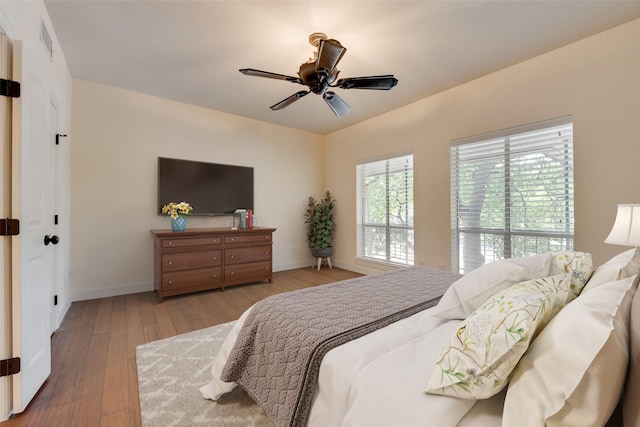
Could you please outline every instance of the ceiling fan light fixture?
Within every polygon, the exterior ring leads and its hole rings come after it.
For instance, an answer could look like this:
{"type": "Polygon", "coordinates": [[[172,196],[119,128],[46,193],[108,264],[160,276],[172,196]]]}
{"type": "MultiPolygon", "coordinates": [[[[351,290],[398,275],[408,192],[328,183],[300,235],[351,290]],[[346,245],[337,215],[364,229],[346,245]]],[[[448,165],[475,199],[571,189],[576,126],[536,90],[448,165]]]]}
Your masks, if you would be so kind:
{"type": "Polygon", "coordinates": [[[303,63],[300,67],[298,73],[300,78],[304,84],[309,85],[318,80],[318,77],[315,70],[315,63],[303,63]]]}
{"type": "Polygon", "coordinates": [[[346,51],[346,49],[339,41],[332,39],[325,40],[321,40],[318,49],[318,56],[316,62],[316,72],[331,75],[340,60],[346,51]]]}
{"type": "Polygon", "coordinates": [[[339,71],[336,67],[347,49],[337,40],[328,38],[324,33],[312,33],[309,38],[309,43],[316,47],[315,56],[309,61],[299,66],[298,77],[289,76],[250,68],[239,69],[245,75],[283,80],[307,86],[309,91],[300,91],[271,106],[271,110],[281,110],[311,92],[315,94],[322,95],[325,101],[334,113],[338,116],[347,115],[352,108],[329,88],[338,87],[342,89],[365,89],[388,90],[395,86],[399,81],[392,75],[356,77],[337,80],[339,71]]]}
{"type": "Polygon", "coordinates": [[[319,32],[313,32],[309,37],[309,42],[315,49],[313,52],[313,56],[306,62],[309,63],[315,64],[318,57],[318,52],[321,39],[322,40],[326,40],[329,38],[326,34],[319,32]]]}

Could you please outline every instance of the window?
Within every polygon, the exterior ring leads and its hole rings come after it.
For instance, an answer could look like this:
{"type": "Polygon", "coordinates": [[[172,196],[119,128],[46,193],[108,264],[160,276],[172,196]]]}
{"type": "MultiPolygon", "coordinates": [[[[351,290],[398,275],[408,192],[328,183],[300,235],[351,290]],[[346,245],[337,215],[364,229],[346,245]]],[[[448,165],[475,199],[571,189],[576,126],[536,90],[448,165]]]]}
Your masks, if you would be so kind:
{"type": "Polygon", "coordinates": [[[406,155],[398,157],[358,164],[357,173],[357,255],[362,258],[407,265],[413,265],[414,259],[413,200],[413,155],[406,155]]]}
{"type": "Polygon", "coordinates": [[[574,229],[573,150],[573,129],[571,117],[557,119],[483,136],[455,141],[451,143],[451,178],[452,270],[466,273],[486,263],[505,258],[525,256],[557,250],[572,250],[574,229]]]}

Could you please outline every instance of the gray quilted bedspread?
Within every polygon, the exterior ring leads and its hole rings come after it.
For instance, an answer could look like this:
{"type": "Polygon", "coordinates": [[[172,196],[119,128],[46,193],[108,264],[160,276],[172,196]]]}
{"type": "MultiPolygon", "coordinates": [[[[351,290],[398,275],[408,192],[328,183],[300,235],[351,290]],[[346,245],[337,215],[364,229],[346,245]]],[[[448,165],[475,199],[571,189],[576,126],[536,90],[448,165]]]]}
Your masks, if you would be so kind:
{"type": "Polygon", "coordinates": [[[321,361],[325,354],[335,347],[435,305],[446,289],[462,275],[441,270],[422,267],[408,267],[400,270],[352,279],[272,296],[260,301],[251,311],[245,322],[221,376],[223,381],[234,381],[241,385],[254,400],[262,406],[277,426],[305,426],[308,415],[321,361]]]}

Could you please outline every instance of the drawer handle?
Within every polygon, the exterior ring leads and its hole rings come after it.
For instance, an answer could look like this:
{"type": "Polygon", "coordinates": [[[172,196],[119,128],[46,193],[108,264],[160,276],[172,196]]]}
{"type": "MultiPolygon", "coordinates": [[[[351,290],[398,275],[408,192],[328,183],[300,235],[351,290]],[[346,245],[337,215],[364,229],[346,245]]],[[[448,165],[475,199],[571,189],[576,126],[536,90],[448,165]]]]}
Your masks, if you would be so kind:
{"type": "Polygon", "coordinates": [[[169,280],[168,283],[171,284],[173,283],[172,280],[169,280]]]}
{"type": "Polygon", "coordinates": [[[216,260],[218,258],[214,256],[214,257],[211,258],[214,260],[216,260]]]}
{"type": "Polygon", "coordinates": [[[234,241],[234,238],[230,238],[230,241],[234,241]]]}
{"type": "Polygon", "coordinates": [[[169,241],[171,242],[168,242],[168,245],[172,245],[173,242],[169,241]]]}
{"type": "Polygon", "coordinates": [[[269,253],[270,252],[266,251],[265,250],[264,255],[268,255],[269,253]]]}
{"type": "Polygon", "coordinates": [[[230,255],[230,259],[234,259],[234,255],[230,255]]]}
{"type": "Polygon", "coordinates": [[[269,268],[268,267],[264,267],[264,270],[268,270],[269,268]]]}
{"type": "Polygon", "coordinates": [[[171,265],[172,265],[172,261],[169,261],[168,264],[171,265]]]}
{"type": "Polygon", "coordinates": [[[232,271],[231,270],[230,275],[234,275],[234,272],[232,271]]]}
{"type": "Polygon", "coordinates": [[[217,276],[217,274],[213,274],[213,278],[216,278],[217,276]]]}

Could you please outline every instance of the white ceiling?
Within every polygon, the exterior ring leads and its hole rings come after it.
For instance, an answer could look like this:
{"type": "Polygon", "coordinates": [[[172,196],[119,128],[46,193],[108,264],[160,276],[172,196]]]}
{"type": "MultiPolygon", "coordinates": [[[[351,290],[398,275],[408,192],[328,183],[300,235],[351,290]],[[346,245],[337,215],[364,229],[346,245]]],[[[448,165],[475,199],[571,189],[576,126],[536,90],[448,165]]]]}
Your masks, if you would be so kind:
{"type": "Polygon", "coordinates": [[[44,0],[73,77],[179,101],[233,114],[322,134],[329,133],[570,43],[640,17],[640,1],[584,0],[554,1],[412,1],[390,0],[366,1],[237,1],[151,1],[44,0]],[[335,90],[352,108],[351,114],[341,117],[335,116],[320,96],[310,94],[281,111],[272,111],[268,107],[305,87],[288,82],[242,75],[238,68],[253,68],[295,76],[300,65],[312,56],[314,49],[307,41],[312,32],[322,32],[340,41],[348,50],[339,64],[340,78],[393,73],[400,83],[390,91],[335,90]]]}

